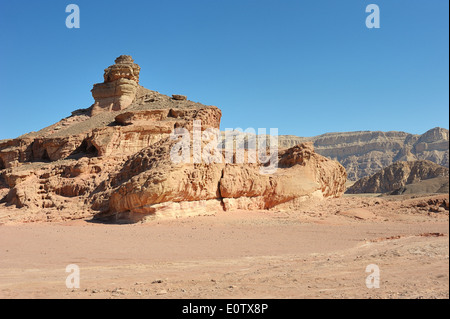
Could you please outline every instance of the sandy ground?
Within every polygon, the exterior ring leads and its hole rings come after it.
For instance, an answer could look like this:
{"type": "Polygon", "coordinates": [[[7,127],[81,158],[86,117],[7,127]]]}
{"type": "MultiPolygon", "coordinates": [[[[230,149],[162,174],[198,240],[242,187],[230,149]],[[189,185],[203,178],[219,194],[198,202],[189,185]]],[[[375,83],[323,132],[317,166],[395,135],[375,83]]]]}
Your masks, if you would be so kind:
{"type": "Polygon", "coordinates": [[[353,197],[346,197],[312,204],[301,211],[241,211],[169,220],[152,221],[145,224],[123,225],[102,224],[84,220],[70,221],[59,223],[9,224],[0,226],[0,298],[328,298],[449,298],[449,232],[448,211],[424,214],[401,200],[394,201],[353,197]],[[66,267],[71,263],[80,267],[80,289],[66,288],[66,267]],[[380,271],[380,288],[366,288],[366,266],[376,264],[380,271]]]}

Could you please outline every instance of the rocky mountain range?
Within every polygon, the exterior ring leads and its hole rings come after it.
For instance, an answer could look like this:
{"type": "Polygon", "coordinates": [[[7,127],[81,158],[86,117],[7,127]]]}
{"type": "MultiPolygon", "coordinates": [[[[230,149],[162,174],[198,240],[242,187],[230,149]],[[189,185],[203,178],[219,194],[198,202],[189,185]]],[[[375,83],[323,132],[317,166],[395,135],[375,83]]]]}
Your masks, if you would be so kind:
{"type": "Polygon", "coordinates": [[[307,141],[313,142],[316,152],[322,155],[340,162],[346,169],[349,180],[356,181],[360,178],[374,174],[380,170],[398,161],[428,160],[442,166],[449,167],[449,130],[437,127],[430,130],[421,135],[417,135],[403,132],[371,132],[371,131],[335,133],[329,133],[314,137],[309,138],[305,138],[293,136],[279,136],[279,147],[290,147],[298,143],[307,141]]]}
{"type": "Polygon", "coordinates": [[[391,193],[400,194],[405,193],[407,185],[416,185],[416,192],[441,192],[442,187],[446,182],[448,186],[449,169],[427,160],[422,160],[418,161],[399,161],[383,169],[371,176],[367,176],[359,180],[347,189],[346,193],[352,194],[365,193],[391,193]],[[423,191],[420,190],[419,183],[423,186],[429,187],[423,191]],[[430,180],[434,180],[433,184],[429,182],[430,180]],[[428,181],[425,185],[423,181],[428,181]],[[439,181],[442,184],[435,183],[439,181]]]}

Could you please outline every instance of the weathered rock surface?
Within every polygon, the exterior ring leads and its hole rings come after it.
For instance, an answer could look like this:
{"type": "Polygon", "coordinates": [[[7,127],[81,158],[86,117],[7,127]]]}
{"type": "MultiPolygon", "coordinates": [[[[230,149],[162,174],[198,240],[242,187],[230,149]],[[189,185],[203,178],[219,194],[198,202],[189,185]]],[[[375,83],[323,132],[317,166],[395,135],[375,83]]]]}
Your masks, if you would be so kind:
{"type": "Polygon", "coordinates": [[[341,196],[345,190],[346,174],[345,169],[339,164],[315,153],[311,143],[303,143],[288,149],[281,150],[278,155],[278,169],[274,174],[264,175],[259,174],[259,166],[255,164],[227,164],[224,169],[222,178],[220,182],[220,193],[224,200],[225,209],[235,208],[240,209],[267,209],[294,200],[299,200],[314,197],[320,198],[341,196]]]}
{"type": "MultiPolygon", "coordinates": [[[[178,163],[171,160],[170,150],[178,141],[172,133],[176,129],[183,129],[192,136],[194,129],[194,121],[201,121],[200,136],[205,136],[200,145],[202,151],[211,147],[209,129],[220,129],[221,112],[217,107],[204,105],[190,101],[184,96],[168,96],[138,86],[140,69],[129,56],[120,56],[114,65],[105,70],[104,83],[96,84],[92,91],[95,101],[91,108],[75,110],[71,116],[37,132],[32,132],[15,139],[0,141],[0,204],[10,209],[19,208],[7,218],[11,220],[34,221],[55,221],[91,217],[121,219],[137,221],[147,217],[205,214],[234,209],[268,209],[286,203],[297,204],[307,198],[340,197],[345,190],[346,170],[337,162],[316,154],[312,144],[301,144],[278,152],[279,168],[273,175],[261,174],[261,164],[237,164],[225,162],[225,150],[219,150],[213,155],[215,163],[194,162],[192,153],[189,162],[178,163]]],[[[219,142],[213,139],[213,145],[219,142]]]]}
{"type": "Polygon", "coordinates": [[[172,98],[175,100],[186,100],[187,98],[187,97],[183,95],[179,95],[175,94],[176,95],[172,95],[172,98]]]}
{"type": "Polygon", "coordinates": [[[202,163],[188,163],[174,164],[169,157],[170,149],[176,142],[168,139],[160,141],[132,156],[123,166],[120,172],[103,185],[103,192],[95,197],[94,206],[103,211],[99,217],[120,215],[133,220],[139,220],[147,216],[156,214],[170,216],[183,215],[202,212],[204,214],[233,209],[269,209],[283,203],[299,199],[335,197],[341,196],[345,189],[346,174],[344,168],[338,163],[316,154],[311,144],[302,144],[290,149],[281,151],[279,155],[280,168],[273,174],[260,174],[260,164],[238,164],[226,163],[223,154],[221,154],[222,162],[208,164],[202,163]]]}
{"type": "Polygon", "coordinates": [[[422,181],[438,178],[448,178],[449,174],[449,169],[429,161],[424,160],[422,161],[417,161],[407,162],[399,161],[383,169],[374,175],[365,177],[361,179],[351,186],[346,192],[350,194],[365,193],[383,193],[392,192],[403,193],[402,189],[411,184],[416,184],[422,181]]]}
{"type": "Polygon", "coordinates": [[[92,90],[92,94],[95,101],[91,108],[91,116],[103,111],[118,111],[127,108],[132,103],[136,96],[139,80],[140,67],[136,64],[130,56],[122,55],[115,60],[115,64],[104,70],[104,83],[95,84],[92,90]]]}

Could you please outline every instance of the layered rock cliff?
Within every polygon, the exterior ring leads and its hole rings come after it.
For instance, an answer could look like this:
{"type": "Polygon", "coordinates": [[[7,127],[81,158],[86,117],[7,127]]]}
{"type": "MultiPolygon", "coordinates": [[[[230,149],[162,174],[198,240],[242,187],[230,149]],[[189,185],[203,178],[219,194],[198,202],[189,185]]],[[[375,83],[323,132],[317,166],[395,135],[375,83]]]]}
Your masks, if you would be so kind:
{"type": "MultiPolygon", "coordinates": [[[[405,186],[410,185],[418,185],[420,182],[433,179],[435,181],[437,179],[442,182],[448,181],[449,173],[449,169],[447,168],[426,160],[420,161],[399,161],[383,169],[371,176],[367,176],[359,180],[350,187],[346,192],[350,194],[365,193],[386,193],[390,192],[403,193],[406,191],[405,186]]],[[[440,185],[433,191],[438,192],[442,185],[440,185]]],[[[415,191],[420,193],[420,188],[415,191]]],[[[427,186],[423,182],[421,186],[427,186]]],[[[433,190],[431,187],[427,191],[433,190]]]]}
{"type": "Polygon", "coordinates": [[[290,147],[301,142],[309,141],[313,142],[317,153],[340,162],[346,168],[349,180],[355,181],[363,177],[371,175],[397,161],[404,161],[427,160],[431,161],[442,166],[449,167],[449,130],[441,128],[434,128],[421,135],[416,135],[403,132],[355,132],[331,133],[309,138],[305,138],[293,136],[279,136],[279,145],[283,147],[290,147]]]}

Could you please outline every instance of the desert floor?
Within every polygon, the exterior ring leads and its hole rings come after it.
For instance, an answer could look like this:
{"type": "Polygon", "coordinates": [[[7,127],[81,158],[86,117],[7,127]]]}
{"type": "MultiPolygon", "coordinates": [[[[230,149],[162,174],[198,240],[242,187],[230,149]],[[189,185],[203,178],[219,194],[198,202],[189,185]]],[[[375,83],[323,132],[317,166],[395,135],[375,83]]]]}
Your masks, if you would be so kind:
{"type": "Polygon", "coordinates": [[[356,197],[345,197],[306,205],[302,211],[242,211],[218,213],[214,215],[181,218],[174,220],[155,220],[144,224],[120,225],[98,223],[87,220],[78,220],[59,223],[32,223],[28,224],[8,223],[0,226],[0,298],[329,298],[449,298],[449,229],[448,212],[423,213],[411,200],[356,197]],[[66,267],[71,263],[80,267],[80,289],[66,288],[66,267]],[[376,264],[380,271],[380,288],[366,288],[366,266],[376,264]]]}

